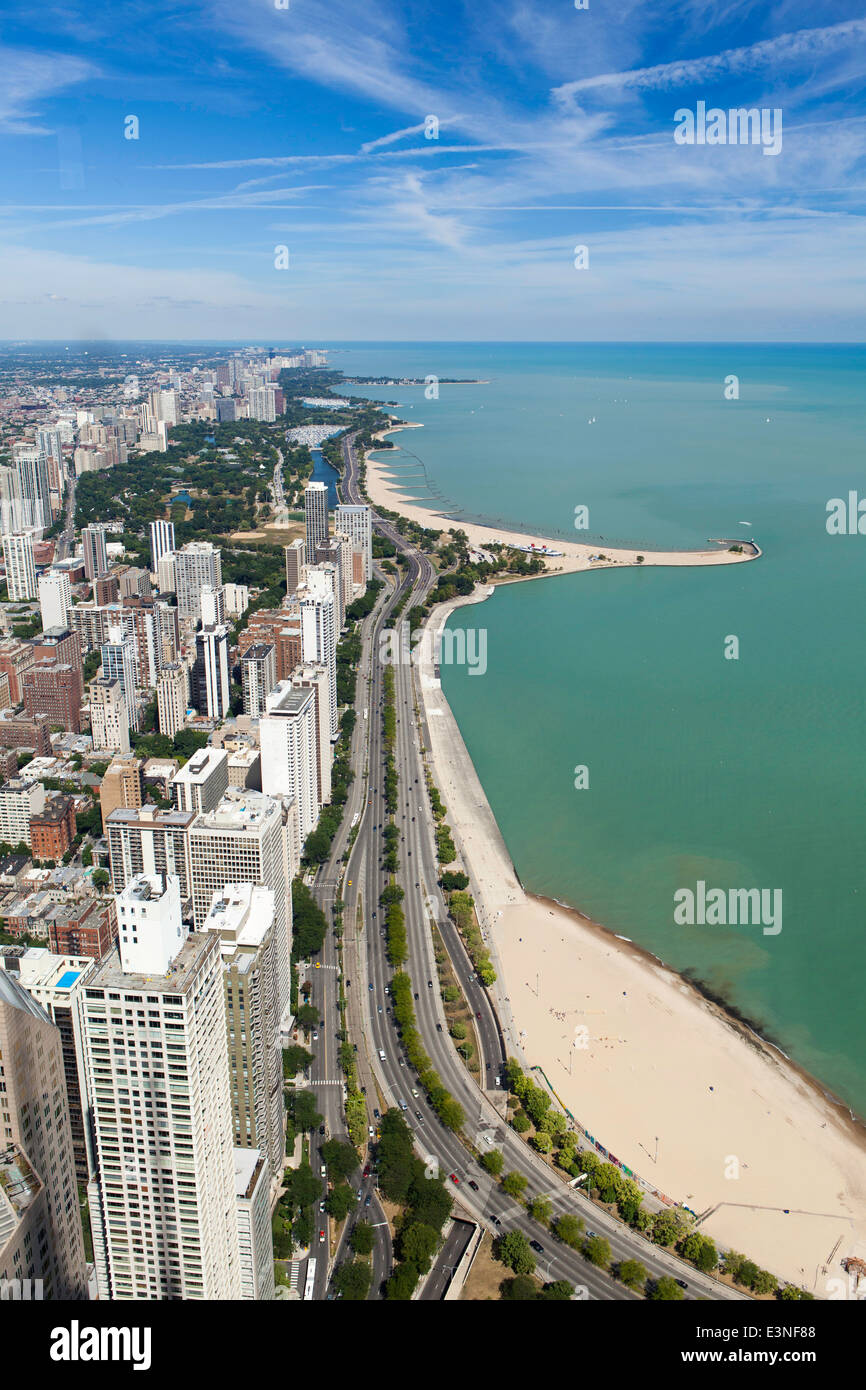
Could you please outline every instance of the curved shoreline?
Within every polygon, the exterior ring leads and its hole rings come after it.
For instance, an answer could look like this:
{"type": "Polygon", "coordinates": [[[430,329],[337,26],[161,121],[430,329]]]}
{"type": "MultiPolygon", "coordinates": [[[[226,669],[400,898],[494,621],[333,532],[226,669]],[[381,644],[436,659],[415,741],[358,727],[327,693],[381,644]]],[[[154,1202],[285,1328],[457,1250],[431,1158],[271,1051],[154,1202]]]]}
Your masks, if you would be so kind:
{"type": "MultiPolygon", "coordinates": [[[[375,449],[364,451],[367,494],[373,504],[396,512],[426,529],[440,530],[461,529],[472,544],[481,548],[499,542],[507,546],[520,547],[529,544],[554,544],[562,554],[541,558],[545,560],[545,569],[532,578],[547,577],[557,574],[611,568],[624,565],[645,568],[661,566],[697,567],[748,563],[760,557],[762,552],[756,542],[744,537],[741,544],[753,546],[753,553],[738,553],[727,549],[655,550],[637,547],[612,547],[600,539],[589,542],[563,541],[534,533],[515,532],[481,523],[451,518],[442,513],[423,508],[402,493],[386,473],[388,466],[385,461],[372,458],[375,449]],[[606,559],[596,559],[601,550],[606,559]]],[[[400,422],[378,431],[373,439],[382,439],[400,430],[424,428],[420,422],[400,422]]]]}

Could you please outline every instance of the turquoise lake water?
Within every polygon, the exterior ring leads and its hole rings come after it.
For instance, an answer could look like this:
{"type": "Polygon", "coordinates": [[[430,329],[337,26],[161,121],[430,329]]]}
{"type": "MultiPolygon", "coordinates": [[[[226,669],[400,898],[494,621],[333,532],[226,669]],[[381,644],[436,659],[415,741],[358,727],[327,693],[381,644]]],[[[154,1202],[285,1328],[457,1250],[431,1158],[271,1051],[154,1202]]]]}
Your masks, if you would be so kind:
{"type": "Polygon", "coordinates": [[[331,365],[368,374],[486,378],[489,385],[443,387],[428,401],[422,387],[352,388],[356,393],[393,400],[425,429],[393,436],[405,449],[384,456],[421,503],[432,501],[425,479],[469,516],[553,536],[586,537],[572,528],[575,505],[589,506],[591,534],[658,547],[704,546],[709,537],[755,536],[765,552],[760,561],[735,568],[625,571],[558,577],[500,589],[484,606],[455,614],[451,624],[487,629],[488,669],[483,676],[445,666],[443,683],[524,886],[575,905],[615,932],[629,936],[679,970],[692,970],[859,1113],[866,1117],[864,970],[866,779],[863,598],[866,536],[828,536],[826,502],[865,487],[866,350],[850,346],[352,345],[332,351],[331,365]],[[782,889],[782,931],[766,936],[759,926],[678,926],[673,919],[674,892],[702,880],[711,888],[782,889]],[[739,376],[739,400],[724,399],[724,381],[739,376]],[[739,638],[739,660],[724,659],[727,637],[739,638]],[[588,767],[589,788],[574,789],[576,766],[588,767]]]}

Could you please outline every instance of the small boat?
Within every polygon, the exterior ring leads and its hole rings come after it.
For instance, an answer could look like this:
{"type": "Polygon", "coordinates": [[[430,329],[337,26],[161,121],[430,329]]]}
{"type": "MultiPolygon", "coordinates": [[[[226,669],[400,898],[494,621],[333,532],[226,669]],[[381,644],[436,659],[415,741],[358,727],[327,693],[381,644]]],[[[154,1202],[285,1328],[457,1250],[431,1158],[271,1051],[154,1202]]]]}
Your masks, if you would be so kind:
{"type": "Polygon", "coordinates": [[[753,524],[749,521],[742,521],[742,520],[737,523],[744,526],[750,526],[753,524]]]}

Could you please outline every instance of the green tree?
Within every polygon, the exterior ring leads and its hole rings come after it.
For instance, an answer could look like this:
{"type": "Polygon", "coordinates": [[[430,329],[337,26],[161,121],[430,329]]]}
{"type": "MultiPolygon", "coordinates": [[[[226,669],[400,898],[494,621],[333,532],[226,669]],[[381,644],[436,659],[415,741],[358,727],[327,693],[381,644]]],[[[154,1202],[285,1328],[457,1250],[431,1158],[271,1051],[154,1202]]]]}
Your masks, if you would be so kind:
{"type": "Polygon", "coordinates": [[[714,1242],[697,1231],[693,1231],[683,1238],[678,1245],[679,1253],[686,1259],[692,1262],[699,1269],[705,1272],[709,1272],[715,1268],[718,1262],[717,1250],[714,1242]]]}
{"type": "Polygon", "coordinates": [[[342,1222],[355,1207],[356,1201],[355,1191],[345,1182],[334,1187],[326,1199],[326,1209],[336,1222],[342,1222]]]}
{"type": "Polygon", "coordinates": [[[352,1260],[344,1263],[337,1272],[334,1282],[338,1293],[344,1301],[361,1301],[365,1300],[369,1292],[371,1281],[371,1271],[368,1265],[358,1260],[352,1260]]]}
{"type": "Polygon", "coordinates": [[[500,1150],[492,1149],[481,1155],[480,1164],[485,1171],[494,1176],[499,1176],[502,1172],[504,1164],[504,1159],[500,1150]]]}
{"type": "Polygon", "coordinates": [[[528,1184],[527,1179],[522,1173],[515,1171],[510,1171],[502,1180],[502,1188],[508,1195],[518,1199],[521,1198],[528,1184]]]}
{"type": "Polygon", "coordinates": [[[350,1246],[356,1254],[363,1256],[371,1255],[375,1242],[375,1231],[370,1223],[360,1220],[353,1228],[350,1239],[350,1246]]]}
{"type": "Polygon", "coordinates": [[[440,1239],[438,1231],[432,1227],[417,1221],[409,1224],[400,1232],[399,1245],[402,1258],[416,1266],[422,1273],[428,1270],[440,1239]]]}
{"type": "Polygon", "coordinates": [[[517,1133],[526,1133],[531,1127],[530,1120],[522,1110],[518,1110],[513,1116],[511,1120],[512,1126],[517,1133]]]}
{"type": "Polygon", "coordinates": [[[600,1268],[605,1269],[609,1267],[611,1258],[611,1251],[609,1243],[604,1237],[592,1236],[585,1240],[583,1248],[584,1257],[591,1263],[600,1268]]]}
{"type": "Polygon", "coordinates": [[[505,1301],[533,1301],[539,1296],[536,1282],[530,1275],[519,1275],[515,1277],[503,1280],[500,1285],[500,1298],[505,1301]]]}
{"type": "Polygon", "coordinates": [[[347,1179],[357,1170],[359,1163],[357,1154],[352,1144],[346,1141],[335,1139],[328,1139],[320,1148],[322,1159],[332,1180],[347,1179]]]}
{"type": "Polygon", "coordinates": [[[421,1274],[418,1268],[410,1263],[405,1262],[397,1265],[391,1277],[387,1282],[385,1296],[387,1301],[410,1301],[421,1274]]]}
{"type": "Polygon", "coordinates": [[[684,1299],[684,1292],[672,1277],[662,1276],[651,1287],[648,1294],[649,1299],[655,1301],[679,1301],[684,1299]]]}
{"type": "Polygon", "coordinates": [[[763,1269],[758,1269],[751,1283],[752,1291],[757,1295],[763,1295],[776,1291],[778,1287],[778,1282],[775,1276],[763,1269]]]}
{"type": "Polygon", "coordinates": [[[647,1271],[643,1264],[633,1259],[627,1259],[619,1263],[617,1270],[618,1277],[625,1286],[633,1290],[638,1291],[643,1288],[647,1277],[647,1271]]]}
{"type": "Polygon", "coordinates": [[[293,1119],[296,1130],[312,1131],[322,1124],[323,1118],[316,1108],[316,1098],[312,1091],[303,1090],[293,1093],[291,1106],[293,1119]]]}
{"type": "Polygon", "coordinates": [[[495,1248],[496,1257],[516,1274],[532,1274],[535,1269],[535,1260],[527,1238],[522,1232],[514,1230],[508,1233],[497,1240],[495,1248]]]}
{"type": "Polygon", "coordinates": [[[584,1230],[584,1221],[573,1214],[562,1214],[554,1224],[554,1231],[558,1238],[566,1244],[575,1249],[580,1248],[584,1230]]]}
{"type": "Polygon", "coordinates": [[[552,1203],[546,1196],[538,1195],[531,1199],[528,1210],[531,1217],[542,1225],[548,1225],[552,1214],[552,1203]]]}

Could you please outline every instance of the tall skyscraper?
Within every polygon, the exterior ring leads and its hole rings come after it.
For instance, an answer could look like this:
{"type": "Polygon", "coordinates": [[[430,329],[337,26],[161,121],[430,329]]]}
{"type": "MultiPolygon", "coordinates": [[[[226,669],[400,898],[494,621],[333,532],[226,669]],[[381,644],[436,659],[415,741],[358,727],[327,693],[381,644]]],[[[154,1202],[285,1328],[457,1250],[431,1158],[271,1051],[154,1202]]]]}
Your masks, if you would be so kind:
{"type": "Polygon", "coordinates": [[[9,600],[14,601],[22,601],[36,598],[38,593],[33,550],[33,536],[31,532],[3,535],[2,543],[6,572],[6,584],[9,600]]]}
{"type": "Polygon", "coordinates": [[[157,713],[160,732],[171,738],[183,727],[189,696],[189,686],[187,669],[184,664],[175,662],[165,666],[159,675],[157,685],[157,713]]]}
{"type": "Polygon", "coordinates": [[[275,893],[275,923],[279,984],[278,1014],[281,1018],[289,1002],[289,970],[291,935],[291,881],[297,861],[293,858],[295,835],[293,825],[288,834],[283,827],[284,811],[279,802],[247,788],[229,787],[218,806],[195,820],[189,830],[189,847],[193,919],[197,930],[202,929],[216,893],[228,882],[246,882],[270,887],[275,893]]]}
{"type": "Polygon", "coordinates": [[[277,682],[275,646],[271,643],[258,643],[248,648],[241,660],[241,668],[244,714],[252,718],[258,718],[264,713],[266,697],[274,688],[277,682]]]}
{"type": "Polygon", "coordinates": [[[17,477],[17,493],[23,504],[25,512],[30,514],[26,524],[41,530],[50,527],[52,520],[50,497],[50,480],[46,456],[37,445],[19,444],[12,447],[17,477]]]}
{"type": "Polygon", "coordinates": [[[198,622],[202,620],[201,597],[203,587],[207,585],[218,589],[222,583],[221,551],[209,542],[192,542],[175,552],[175,578],[179,618],[198,622]]]}
{"type": "Polygon", "coordinates": [[[336,602],[333,591],[331,577],[312,568],[308,573],[307,585],[300,599],[302,661],[322,663],[328,669],[330,714],[330,735],[332,739],[336,738],[339,728],[336,674],[337,621],[336,602]]]}
{"type": "Polygon", "coordinates": [[[101,646],[102,672],[103,678],[118,681],[125,699],[130,730],[138,731],[138,709],[136,697],[137,678],[136,659],[136,645],[133,635],[124,632],[120,627],[111,627],[108,633],[108,640],[101,646]]]}
{"type": "Polygon", "coordinates": [[[82,529],[83,554],[86,579],[91,580],[104,573],[109,569],[106,539],[104,530],[101,526],[91,525],[82,529]]]}
{"type": "Polygon", "coordinates": [[[204,626],[214,626],[224,624],[226,619],[225,586],[216,587],[209,585],[204,585],[201,592],[201,604],[202,622],[204,626]]]}
{"type": "Polygon", "coordinates": [[[43,1280],[43,1296],[57,1300],[86,1299],[86,1273],[62,1043],[59,1030],[41,1007],[6,969],[0,973],[0,1165],[0,1280],[31,1279],[43,1280]]]}
{"type": "Polygon", "coordinates": [[[128,708],[119,679],[102,677],[92,681],[90,687],[91,727],[94,750],[126,753],[130,752],[128,708]]]}
{"type": "Polygon", "coordinates": [[[330,740],[330,698],[328,669],[321,663],[300,663],[291,673],[291,684],[296,687],[313,689],[315,696],[316,754],[317,762],[317,799],[321,806],[331,801],[331,771],[333,760],[333,746],[330,740]]]}
{"type": "Polygon", "coordinates": [[[366,504],[359,505],[340,503],[335,510],[335,532],[347,535],[351,541],[353,548],[359,551],[364,557],[364,578],[368,583],[372,576],[372,509],[366,504]]]}
{"type": "Polygon", "coordinates": [[[274,891],[264,886],[227,883],[215,893],[203,930],[220,936],[226,996],[227,1046],[229,1059],[235,1146],[260,1150],[266,1155],[272,1173],[282,1174],[285,1140],[278,1002],[279,993],[274,891]]]}
{"type": "Polygon", "coordinates": [[[228,629],[225,625],[206,626],[195,634],[196,656],[192,678],[195,705],[199,712],[213,719],[223,719],[228,715],[230,703],[230,666],[228,636],[228,629]]]}
{"type": "Polygon", "coordinates": [[[328,491],[326,483],[311,481],[306,484],[304,495],[306,534],[306,553],[310,558],[315,555],[317,545],[328,538],[328,491]]]}
{"type": "Polygon", "coordinates": [[[311,688],[295,688],[288,682],[280,682],[267,698],[266,711],[260,722],[262,788],[265,795],[294,797],[298,811],[299,851],[316,824],[320,809],[318,794],[317,728],[315,693],[311,688]]]}
{"type": "Polygon", "coordinates": [[[163,556],[175,550],[175,528],[173,522],[159,518],[150,523],[150,538],[151,572],[157,573],[159,561],[163,556]]]}
{"type": "Polygon", "coordinates": [[[72,606],[71,586],[68,572],[49,570],[38,577],[38,592],[43,630],[54,628],[63,628],[67,626],[69,610],[72,606]]]}
{"type": "Polygon", "coordinates": [[[178,878],[156,874],[133,878],[118,898],[119,944],[88,980],[83,1028],[89,1097],[94,1120],[97,1174],[89,1186],[98,1287],[101,1298],[120,1300],[179,1298],[223,1301],[241,1297],[241,1290],[223,976],[218,937],[184,933],[178,878]]]}
{"type": "Polygon", "coordinates": [[[286,576],[287,580],[287,595],[291,596],[300,585],[304,582],[306,565],[306,544],[305,540],[298,538],[285,547],[286,576]]]}

